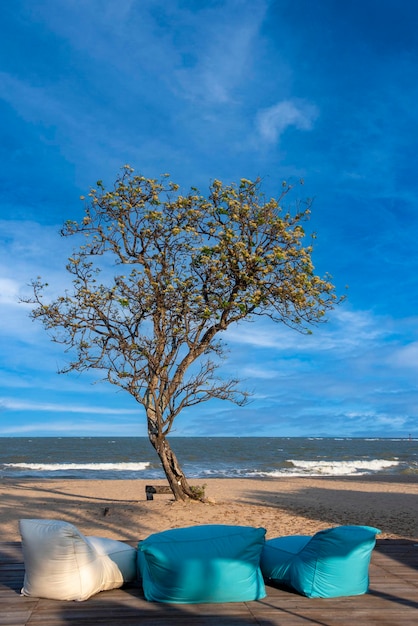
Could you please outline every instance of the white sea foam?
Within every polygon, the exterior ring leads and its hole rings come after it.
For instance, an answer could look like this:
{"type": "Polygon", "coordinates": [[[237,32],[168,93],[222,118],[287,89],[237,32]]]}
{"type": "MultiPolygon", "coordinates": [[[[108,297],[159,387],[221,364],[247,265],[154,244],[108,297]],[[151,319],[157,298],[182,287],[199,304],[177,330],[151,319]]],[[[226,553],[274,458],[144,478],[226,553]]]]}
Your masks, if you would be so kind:
{"type": "Polygon", "coordinates": [[[142,471],[150,467],[150,463],[146,462],[134,463],[128,462],[126,463],[53,463],[49,464],[41,463],[8,463],[4,464],[5,467],[47,472],[84,470],[97,471],[142,471]]]}
{"type": "Polygon", "coordinates": [[[364,460],[340,461],[308,461],[289,459],[287,462],[292,465],[286,468],[271,472],[267,472],[263,475],[272,477],[289,476],[340,476],[363,475],[378,472],[391,467],[396,467],[401,463],[397,460],[386,460],[382,459],[364,460]]]}

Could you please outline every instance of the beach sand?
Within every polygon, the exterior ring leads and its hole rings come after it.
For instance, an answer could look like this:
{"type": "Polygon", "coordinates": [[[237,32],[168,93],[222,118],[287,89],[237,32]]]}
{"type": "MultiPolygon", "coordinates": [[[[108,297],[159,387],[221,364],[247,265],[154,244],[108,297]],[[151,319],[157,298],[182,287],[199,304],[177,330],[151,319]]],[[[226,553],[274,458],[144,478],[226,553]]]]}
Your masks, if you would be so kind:
{"type": "Polygon", "coordinates": [[[189,502],[175,502],[171,495],[155,495],[153,501],[146,501],[145,485],[154,483],[144,480],[69,480],[63,479],[27,480],[1,479],[0,484],[0,517],[1,541],[20,541],[17,521],[21,518],[45,518],[66,520],[76,525],[83,534],[104,536],[127,541],[142,539],[155,532],[172,528],[203,524],[238,524],[264,527],[267,531],[267,538],[292,534],[312,534],[321,529],[337,525],[362,524],[374,526],[382,530],[381,538],[402,538],[418,540],[418,477],[381,477],[364,476],[353,478],[210,479],[206,481],[190,480],[191,485],[206,484],[206,494],[211,503],[189,502]]]}

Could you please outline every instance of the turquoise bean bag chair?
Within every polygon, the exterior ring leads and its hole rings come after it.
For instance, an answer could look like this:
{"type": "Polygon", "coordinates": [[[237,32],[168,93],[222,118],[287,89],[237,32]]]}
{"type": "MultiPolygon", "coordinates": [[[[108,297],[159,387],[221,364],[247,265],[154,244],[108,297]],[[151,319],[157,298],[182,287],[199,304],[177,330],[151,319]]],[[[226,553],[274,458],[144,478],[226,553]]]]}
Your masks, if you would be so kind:
{"type": "Polygon", "coordinates": [[[261,558],[261,569],[265,580],[288,586],[305,596],[326,598],[359,595],[367,592],[369,583],[369,567],[372,551],[375,545],[376,537],[380,530],[366,526],[342,526],[317,532],[314,536],[288,536],[276,538],[266,541],[261,558]]]}
{"type": "Polygon", "coordinates": [[[243,526],[213,525],[203,525],[169,530],[152,535],[138,543],[138,572],[141,579],[145,597],[149,601],[172,603],[215,603],[251,601],[265,597],[265,586],[260,567],[260,557],[265,541],[266,529],[243,526]]]}

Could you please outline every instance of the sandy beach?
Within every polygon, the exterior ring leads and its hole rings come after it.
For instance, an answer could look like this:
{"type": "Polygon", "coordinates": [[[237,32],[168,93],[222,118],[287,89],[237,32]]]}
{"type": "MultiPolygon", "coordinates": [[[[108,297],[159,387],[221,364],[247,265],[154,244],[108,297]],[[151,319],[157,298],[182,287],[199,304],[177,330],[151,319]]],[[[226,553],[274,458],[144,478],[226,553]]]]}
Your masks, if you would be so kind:
{"type": "MultiPolygon", "coordinates": [[[[4,479],[0,481],[0,524],[2,541],[20,541],[17,521],[21,518],[49,518],[65,520],[74,523],[84,534],[105,536],[128,541],[135,541],[162,530],[190,525],[219,523],[261,526],[267,529],[267,538],[292,534],[312,534],[321,529],[342,524],[366,524],[382,529],[381,538],[402,538],[418,540],[418,477],[379,477],[364,476],[355,478],[321,478],[239,479],[211,479],[206,481],[206,494],[210,503],[188,502],[175,502],[171,495],[155,495],[153,501],[146,501],[145,486],[151,481],[139,480],[67,480],[63,479],[23,480],[4,479]]],[[[191,481],[191,485],[202,485],[201,481],[191,481]]]]}

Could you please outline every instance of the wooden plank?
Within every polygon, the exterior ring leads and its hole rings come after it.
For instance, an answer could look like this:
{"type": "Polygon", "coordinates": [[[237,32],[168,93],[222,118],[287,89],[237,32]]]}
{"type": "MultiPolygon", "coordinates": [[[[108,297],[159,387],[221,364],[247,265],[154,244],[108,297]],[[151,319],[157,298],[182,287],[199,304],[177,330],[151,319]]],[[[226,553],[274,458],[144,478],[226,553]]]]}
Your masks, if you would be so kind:
{"type": "Polygon", "coordinates": [[[11,612],[4,610],[1,606],[0,622],[0,626],[24,626],[29,623],[32,611],[15,611],[11,612]]]}
{"type": "Polygon", "coordinates": [[[153,500],[154,493],[155,494],[171,494],[172,496],[172,491],[170,487],[167,485],[146,485],[145,487],[146,499],[149,500],[153,500]]]}
{"type": "Polygon", "coordinates": [[[353,624],[357,626],[416,626],[418,611],[418,541],[385,541],[379,543],[373,554],[370,570],[371,585],[369,593],[361,596],[327,599],[310,599],[280,588],[268,585],[266,598],[256,602],[195,605],[173,605],[150,603],[145,600],[139,584],[131,584],[121,589],[100,593],[85,602],[65,602],[23,597],[20,593],[24,574],[23,560],[20,543],[0,543],[0,626],[139,626],[235,626],[255,624],[262,626],[305,626],[309,624],[324,626],[345,626],[353,624]]]}

